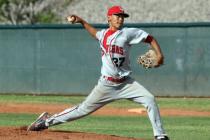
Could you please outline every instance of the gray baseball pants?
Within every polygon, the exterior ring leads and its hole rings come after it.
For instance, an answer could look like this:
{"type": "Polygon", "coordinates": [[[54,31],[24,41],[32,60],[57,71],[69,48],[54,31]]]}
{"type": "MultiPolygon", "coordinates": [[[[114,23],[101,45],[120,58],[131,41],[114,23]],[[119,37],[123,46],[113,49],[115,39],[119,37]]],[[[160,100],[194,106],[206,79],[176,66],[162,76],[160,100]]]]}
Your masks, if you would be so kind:
{"type": "Polygon", "coordinates": [[[47,119],[46,122],[47,125],[51,126],[78,119],[87,115],[93,112],[102,107],[108,103],[112,102],[119,99],[128,99],[143,105],[147,110],[148,116],[152,125],[154,136],[162,135],[166,133],[165,132],[162,126],[159,110],[154,97],[152,94],[141,85],[133,79],[129,78],[124,82],[120,84],[117,84],[107,80],[102,77],[101,77],[98,82],[98,83],[92,91],[81,104],[78,105],[67,109],[60,113],[54,115],[47,119]]]}

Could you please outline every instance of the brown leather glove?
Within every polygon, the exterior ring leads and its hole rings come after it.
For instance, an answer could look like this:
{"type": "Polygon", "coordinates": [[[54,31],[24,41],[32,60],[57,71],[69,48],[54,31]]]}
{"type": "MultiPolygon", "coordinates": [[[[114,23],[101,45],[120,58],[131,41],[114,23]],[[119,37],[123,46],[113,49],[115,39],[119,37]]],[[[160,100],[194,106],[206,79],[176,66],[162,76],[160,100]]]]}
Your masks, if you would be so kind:
{"type": "Polygon", "coordinates": [[[145,68],[154,68],[159,66],[157,59],[157,56],[154,50],[151,49],[149,50],[144,54],[139,56],[137,60],[137,63],[141,65],[145,68]]]}

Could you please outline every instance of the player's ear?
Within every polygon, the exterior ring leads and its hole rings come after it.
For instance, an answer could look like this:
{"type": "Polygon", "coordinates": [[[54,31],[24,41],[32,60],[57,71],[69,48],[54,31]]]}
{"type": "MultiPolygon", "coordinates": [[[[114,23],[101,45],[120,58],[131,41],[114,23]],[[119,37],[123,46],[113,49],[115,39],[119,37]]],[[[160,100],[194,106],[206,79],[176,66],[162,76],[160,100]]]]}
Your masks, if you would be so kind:
{"type": "Polygon", "coordinates": [[[111,16],[107,16],[107,22],[109,23],[111,20],[111,16]]]}

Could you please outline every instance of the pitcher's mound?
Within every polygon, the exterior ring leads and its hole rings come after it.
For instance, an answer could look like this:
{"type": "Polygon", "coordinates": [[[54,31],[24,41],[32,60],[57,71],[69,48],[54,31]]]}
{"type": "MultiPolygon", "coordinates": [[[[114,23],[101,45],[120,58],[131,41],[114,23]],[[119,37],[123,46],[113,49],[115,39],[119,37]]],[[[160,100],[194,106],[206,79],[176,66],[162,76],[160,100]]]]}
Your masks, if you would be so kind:
{"type": "Polygon", "coordinates": [[[138,139],[121,137],[109,135],[96,134],[92,133],[73,132],[69,131],[59,131],[47,130],[39,132],[28,132],[26,128],[28,127],[24,126],[22,127],[0,127],[0,138],[3,140],[141,140],[143,139],[138,139]]]}

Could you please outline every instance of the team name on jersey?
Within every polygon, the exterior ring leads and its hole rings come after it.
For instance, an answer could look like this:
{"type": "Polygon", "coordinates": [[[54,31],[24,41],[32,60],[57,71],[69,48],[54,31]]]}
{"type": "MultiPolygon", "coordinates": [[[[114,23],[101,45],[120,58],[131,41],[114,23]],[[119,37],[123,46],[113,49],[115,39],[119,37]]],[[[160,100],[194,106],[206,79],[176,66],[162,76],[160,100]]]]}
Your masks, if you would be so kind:
{"type": "MultiPolygon", "coordinates": [[[[111,47],[110,51],[112,54],[116,53],[117,54],[124,55],[123,47],[119,47],[119,46],[114,45],[112,46],[111,47]]],[[[102,49],[102,57],[104,55],[104,51],[102,49]]]]}
{"type": "Polygon", "coordinates": [[[115,45],[114,44],[111,48],[111,53],[116,53],[117,54],[124,55],[124,53],[123,48],[115,45]]]}

